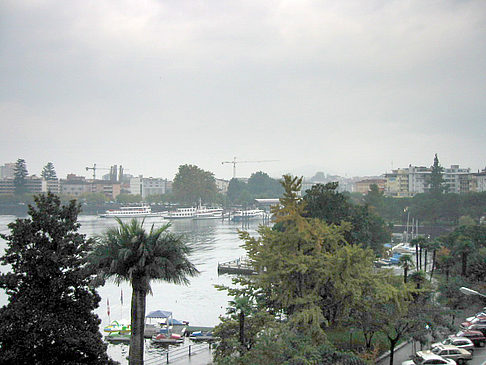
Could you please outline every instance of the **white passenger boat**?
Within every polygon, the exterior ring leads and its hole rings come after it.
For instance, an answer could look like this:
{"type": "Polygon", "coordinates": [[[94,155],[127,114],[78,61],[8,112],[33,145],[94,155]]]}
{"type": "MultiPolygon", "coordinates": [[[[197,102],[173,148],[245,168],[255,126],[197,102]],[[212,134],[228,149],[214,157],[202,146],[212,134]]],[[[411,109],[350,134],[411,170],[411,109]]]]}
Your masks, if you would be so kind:
{"type": "Polygon", "coordinates": [[[189,208],[178,208],[177,210],[164,213],[163,217],[166,219],[192,219],[195,217],[196,211],[197,209],[193,207],[189,208]]]}
{"type": "Polygon", "coordinates": [[[251,210],[239,210],[234,212],[233,215],[232,220],[236,221],[253,219],[262,218],[264,217],[265,213],[265,211],[260,209],[255,209],[251,210]]]}
{"type": "Polygon", "coordinates": [[[196,208],[195,207],[187,208],[178,208],[177,210],[165,213],[163,217],[167,219],[194,219],[198,220],[217,219],[221,219],[223,215],[223,208],[208,208],[204,206],[200,206],[196,208]]]}
{"type": "Polygon", "coordinates": [[[223,209],[221,208],[208,208],[204,206],[200,206],[202,207],[198,207],[195,213],[194,219],[200,220],[217,219],[222,219],[223,215],[223,209]]]}
{"type": "Polygon", "coordinates": [[[144,206],[136,206],[122,207],[119,209],[113,209],[107,210],[104,214],[100,214],[100,217],[107,218],[126,218],[149,217],[160,217],[163,215],[158,212],[152,212],[150,206],[142,205],[144,206]]]}

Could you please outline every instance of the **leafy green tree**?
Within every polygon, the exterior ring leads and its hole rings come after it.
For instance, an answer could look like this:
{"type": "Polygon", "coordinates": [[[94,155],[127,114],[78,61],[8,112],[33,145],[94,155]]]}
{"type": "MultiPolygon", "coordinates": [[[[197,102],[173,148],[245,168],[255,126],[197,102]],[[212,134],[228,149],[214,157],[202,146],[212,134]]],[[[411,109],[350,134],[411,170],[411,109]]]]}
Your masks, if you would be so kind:
{"type": "Polygon", "coordinates": [[[394,361],[394,355],[396,346],[400,340],[406,340],[412,338],[419,340],[423,340],[429,332],[429,328],[438,333],[446,326],[443,320],[444,314],[444,310],[430,300],[430,293],[426,291],[414,291],[409,288],[409,291],[401,290],[401,294],[386,302],[377,304],[375,308],[376,311],[382,319],[382,326],[380,331],[386,336],[389,342],[390,349],[389,364],[393,365],[394,361]]]}
{"type": "Polygon", "coordinates": [[[45,180],[57,180],[57,177],[56,172],[54,166],[52,162],[48,162],[43,168],[41,175],[45,180]]]}
{"type": "Polygon", "coordinates": [[[2,264],[11,266],[10,271],[0,275],[0,287],[5,290],[10,302],[0,309],[0,364],[107,364],[112,363],[108,358],[99,330],[100,319],[92,312],[98,307],[100,298],[91,284],[92,274],[85,264],[91,240],[86,240],[84,235],[78,233],[79,225],[77,218],[80,208],[73,200],[67,206],[61,206],[60,199],[54,194],[35,196],[36,206],[29,206],[29,218],[17,220],[9,224],[10,234],[0,236],[7,241],[7,249],[1,259],[2,264]]]}
{"type": "Polygon", "coordinates": [[[219,348],[216,349],[215,363],[218,365],[257,365],[280,364],[331,364],[354,365],[365,365],[366,362],[353,354],[339,351],[328,344],[324,344],[316,345],[311,337],[297,332],[290,326],[284,323],[276,323],[274,325],[262,328],[251,349],[239,357],[231,356],[221,357],[218,352],[219,348]]]}
{"type": "Polygon", "coordinates": [[[217,187],[213,173],[203,170],[196,166],[187,164],[179,166],[179,170],[175,176],[173,183],[173,192],[175,196],[180,202],[193,205],[198,204],[200,200],[204,203],[209,203],[213,201],[217,193],[217,187]]]}
{"type": "Polygon", "coordinates": [[[324,184],[317,184],[307,191],[303,199],[306,207],[304,215],[307,217],[318,218],[324,221],[328,224],[333,224],[340,225],[343,221],[350,222],[353,226],[345,234],[346,241],[352,244],[361,245],[367,248],[372,248],[376,255],[381,255],[383,250],[383,243],[391,241],[391,231],[382,218],[369,210],[369,205],[352,205],[344,194],[337,192],[338,182],[324,184]]]}
{"type": "Polygon", "coordinates": [[[376,184],[372,184],[371,186],[370,184],[370,191],[365,195],[364,200],[369,206],[373,208],[381,215],[383,214],[384,202],[384,194],[383,192],[379,190],[378,186],[376,184]]]}
{"type": "Polygon", "coordinates": [[[248,185],[244,182],[236,178],[232,178],[229,183],[227,194],[229,201],[234,204],[239,204],[246,205],[250,204],[253,199],[248,189],[248,185]]]}
{"type": "Polygon", "coordinates": [[[442,194],[446,189],[443,178],[443,174],[444,168],[440,166],[437,154],[435,154],[433,166],[431,167],[430,182],[430,186],[429,190],[431,194],[436,196],[442,194]]]}
{"type": "Polygon", "coordinates": [[[272,178],[267,174],[261,171],[251,174],[248,181],[247,186],[250,193],[256,197],[269,198],[278,198],[282,196],[283,190],[282,186],[278,180],[272,178]]]}
{"type": "Polygon", "coordinates": [[[306,216],[319,218],[330,224],[339,224],[344,220],[349,221],[349,217],[351,216],[351,205],[347,200],[345,196],[337,191],[338,182],[324,184],[319,184],[313,185],[310,190],[307,190],[305,196],[303,198],[306,204],[306,216]]]}
{"type": "Polygon", "coordinates": [[[124,205],[126,205],[134,203],[139,203],[143,200],[142,199],[141,195],[125,194],[120,194],[116,197],[116,201],[121,204],[124,205]]]}
{"type": "Polygon", "coordinates": [[[143,227],[143,223],[134,219],[128,223],[124,223],[118,218],[119,227],[108,229],[99,239],[90,255],[90,260],[93,266],[100,274],[102,278],[113,278],[116,283],[124,281],[130,282],[132,287],[131,314],[131,334],[129,356],[130,365],[143,365],[144,333],[144,328],[146,301],[146,295],[151,292],[150,282],[154,280],[160,280],[178,284],[188,284],[188,277],[198,274],[197,268],[186,258],[190,251],[189,247],[185,244],[180,236],[167,232],[170,224],[165,225],[158,229],[151,228],[148,233],[143,227]]]}
{"type": "Polygon", "coordinates": [[[88,204],[92,204],[101,205],[108,201],[109,199],[106,195],[100,192],[95,193],[88,192],[81,194],[79,197],[80,200],[85,200],[88,204]]]}
{"type": "Polygon", "coordinates": [[[27,191],[26,182],[26,178],[28,174],[27,168],[26,167],[26,163],[24,159],[18,159],[16,162],[14,169],[14,180],[15,194],[17,195],[21,195],[26,193],[27,191]]]}

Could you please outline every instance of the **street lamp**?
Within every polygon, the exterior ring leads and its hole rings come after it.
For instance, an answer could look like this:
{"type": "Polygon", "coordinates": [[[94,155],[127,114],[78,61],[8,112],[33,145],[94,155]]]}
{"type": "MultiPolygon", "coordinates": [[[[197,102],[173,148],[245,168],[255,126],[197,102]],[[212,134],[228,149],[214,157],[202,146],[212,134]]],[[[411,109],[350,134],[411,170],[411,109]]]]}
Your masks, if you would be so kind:
{"type": "Polygon", "coordinates": [[[486,295],[484,294],[482,294],[472,289],[466,287],[462,287],[459,289],[463,294],[468,295],[477,295],[482,297],[486,297],[486,295]]]}

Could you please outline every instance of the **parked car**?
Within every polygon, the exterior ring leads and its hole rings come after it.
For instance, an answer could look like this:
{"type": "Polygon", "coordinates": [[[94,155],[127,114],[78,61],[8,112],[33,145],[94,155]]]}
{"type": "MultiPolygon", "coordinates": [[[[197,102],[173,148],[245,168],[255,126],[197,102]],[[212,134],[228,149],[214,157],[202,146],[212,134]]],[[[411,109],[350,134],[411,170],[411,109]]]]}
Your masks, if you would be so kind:
{"type": "Polygon", "coordinates": [[[468,338],[473,342],[476,347],[483,347],[486,343],[486,338],[482,332],[481,331],[467,330],[462,330],[456,334],[456,337],[464,337],[468,338]]]}
{"type": "Polygon", "coordinates": [[[460,348],[453,345],[446,345],[442,344],[433,348],[431,351],[433,353],[447,359],[452,359],[457,362],[458,365],[464,364],[468,361],[472,359],[472,354],[468,351],[460,348]]]}
{"type": "Polygon", "coordinates": [[[486,337],[486,323],[474,323],[476,324],[472,324],[465,329],[469,330],[478,331],[482,332],[486,337]]]}
{"type": "Polygon", "coordinates": [[[455,365],[457,364],[454,360],[450,359],[446,359],[440,356],[434,354],[429,351],[418,351],[411,359],[401,363],[404,365],[432,365],[430,364],[439,365],[455,365]]]}
{"type": "Polygon", "coordinates": [[[475,317],[486,316],[486,307],[484,307],[481,312],[476,313],[475,315],[470,317],[466,318],[466,321],[472,321],[475,317]]]}
{"type": "Polygon", "coordinates": [[[486,316],[478,316],[471,319],[473,320],[462,322],[461,325],[462,328],[467,328],[472,325],[475,324],[485,324],[486,326],[486,316]]]}
{"type": "Polygon", "coordinates": [[[474,343],[469,339],[465,337],[463,337],[449,336],[449,337],[442,341],[443,342],[433,343],[431,346],[432,349],[437,346],[441,344],[446,345],[453,345],[466,350],[472,353],[474,350],[474,343]]]}

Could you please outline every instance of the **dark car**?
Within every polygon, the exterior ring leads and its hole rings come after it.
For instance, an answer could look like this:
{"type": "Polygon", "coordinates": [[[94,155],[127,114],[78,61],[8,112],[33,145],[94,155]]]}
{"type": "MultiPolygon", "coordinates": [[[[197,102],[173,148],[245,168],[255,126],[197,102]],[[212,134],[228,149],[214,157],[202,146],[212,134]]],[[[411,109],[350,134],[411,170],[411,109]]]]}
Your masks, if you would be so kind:
{"type": "Polygon", "coordinates": [[[459,332],[455,335],[458,337],[464,337],[468,338],[473,342],[476,347],[483,347],[486,343],[486,338],[482,332],[481,331],[469,330],[464,330],[459,332]]]}

